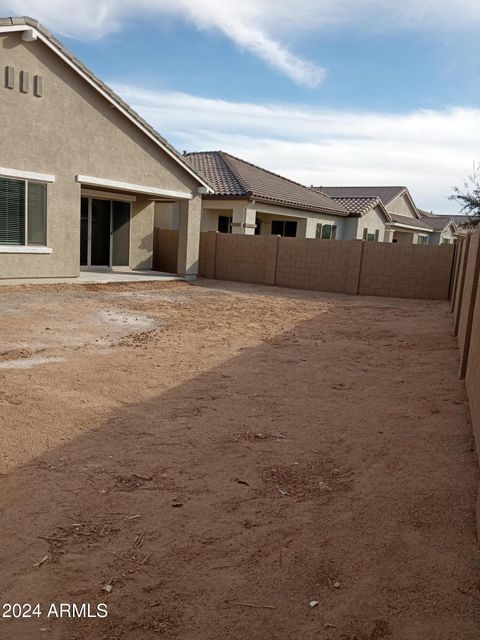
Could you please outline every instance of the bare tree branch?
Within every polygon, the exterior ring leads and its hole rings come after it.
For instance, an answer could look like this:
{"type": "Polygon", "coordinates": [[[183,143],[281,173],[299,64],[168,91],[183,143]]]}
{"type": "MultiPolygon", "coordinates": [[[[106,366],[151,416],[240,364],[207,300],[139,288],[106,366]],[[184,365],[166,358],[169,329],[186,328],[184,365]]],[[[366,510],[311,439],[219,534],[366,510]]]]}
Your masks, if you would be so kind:
{"type": "Polygon", "coordinates": [[[461,212],[468,216],[468,223],[463,226],[470,227],[475,227],[480,226],[480,164],[474,162],[472,173],[464,180],[463,188],[453,187],[453,194],[449,196],[449,200],[455,201],[461,205],[461,212]]]}

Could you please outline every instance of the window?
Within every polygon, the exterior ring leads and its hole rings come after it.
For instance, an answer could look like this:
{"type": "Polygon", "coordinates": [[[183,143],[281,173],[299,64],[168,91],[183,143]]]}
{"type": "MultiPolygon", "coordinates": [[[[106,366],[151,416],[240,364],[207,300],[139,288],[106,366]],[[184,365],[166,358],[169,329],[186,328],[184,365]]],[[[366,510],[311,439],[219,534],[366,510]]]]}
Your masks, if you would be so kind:
{"type": "Polygon", "coordinates": [[[13,179],[0,177],[0,245],[46,245],[46,183],[13,179]]]}
{"type": "Polygon", "coordinates": [[[336,239],[337,225],[325,224],[317,223],[316,230],[316,239],[336,239]]]}
{"type": "Polygon", "coordinates": [[[296,237],[297,231],[297,222],[295,221],[272,220],[271,227],[271,235],[278,235],[284,237],[296,237]]]}
{"type": "Polygon", "coordinates": [[[218,231],[221,233],[232,233],[232,217],[220,215],[218,218],[218,231]]]}
{"type": "Polygon", "coordinates": [[[418,244],[420,245],[424,245],[428,244],[428,236],[423,235],[419,235],[418,238],[418,244]]]}
{"type": "Polygon", "coordinates": [[[443,238],[442,244],[451,244],[451,243],[450,239],[446,238],[443,238]]]}
{"type": "Polygon", "coordinates": [[[368,230],[368,228],[364,228],[363,233],[363,240],[368,241],[378,242],[379,238],[379,230],[371,231],[368,230]]]}

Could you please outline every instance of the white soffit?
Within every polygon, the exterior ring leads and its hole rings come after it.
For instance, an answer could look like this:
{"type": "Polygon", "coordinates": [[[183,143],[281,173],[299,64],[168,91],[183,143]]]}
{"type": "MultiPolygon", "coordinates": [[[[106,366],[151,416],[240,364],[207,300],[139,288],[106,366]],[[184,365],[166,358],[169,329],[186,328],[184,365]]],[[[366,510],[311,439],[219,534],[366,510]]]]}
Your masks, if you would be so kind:
{"type": "Polygon", "coordinates": [[[177,199],[184,199],[188,200],[193,198],[192,193],[187,192],[183,192],[148,186],[96,177],[83,175],[75,175],[75,181],[83,185],[109,188],[111,189],[155,196],[165,197],[177,199]]]}

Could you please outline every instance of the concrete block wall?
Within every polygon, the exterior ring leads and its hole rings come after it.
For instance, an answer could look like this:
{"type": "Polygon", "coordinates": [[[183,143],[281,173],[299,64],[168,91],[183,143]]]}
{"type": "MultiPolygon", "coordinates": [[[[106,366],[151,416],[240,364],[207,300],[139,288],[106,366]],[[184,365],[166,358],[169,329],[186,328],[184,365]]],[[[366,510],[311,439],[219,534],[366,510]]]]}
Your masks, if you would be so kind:
{"type": "MultiPolygon", "coordinates": [[[[454,334],[458,336],[458,343],[460,355],[459,378],[464,377],[471,415],[472,427],[475,439],[477,455],[480,462],[480,230],[457,243],[456,252],[456,267],[453,274],[451,307],[453,312],[454,334]]],[[[477,503],[477,533],[480,542],[480,490],[479,488],[477,503]]]]}
{"type": "Polygon", "coordinates": [[[369,243],[358,240],[345,241],[290,238],[280,238],[276,236],[248,236],[210,232],[201,232],[199,275],[210,278],[340,293],[387,296],[424,299],[448,299],[451,282],[454,246],[411,246],[381,243],[369,243]]]}
{"type": "Polygon", "coordinates": [[[274,284],[274,278],[278,238],[274,236],[249,236],[237,234],[216,234],[216,245],[214,277],[218,279],[245,282],[259,284],[274,284]]]}
{"type": "Polygon", "coordinates": [[[469,399],[472,422],[477,448],[477,454],[480,453],[480,282],[479,280],[475,294],[475,300],[470,339],[465,378],[467,393],[469,399]]]}
{"type": "Polygon", "coordinates": [[[463,292],[468,252],[471,236],[468,236],[457,244],[456,252],[458,255],[458,270],[454,273],[455,277],[455,280],[453,284],[454,297],[451,303],[454,317],[454,335],[458,335],[458,330],[460,318],[461,305],[463,298],[463,292]]]}
{"type": "Polygon", "coordinates": [[[355,295],[358,291],[358,278],[360,267],[363,243],[359,240],[345,241],[324,241],[313,239],[279,238],[278,254],[276,270],[275,284],[279,286],[320,291],[345,293],[355,295]]]}
{"type": "Polygon", "coordinates": [[[215,279],[216,248],[217,238],[220,235],[215,232],[202,232],[200,235],[199,262],[199,274],[206,278],[215,279]]]}
{"type": "Polygon", "coordinates": [[[178,231],[171,229],[160,229],[156,228],[154,231],[154,243],[153,266],[153,270],[176,274],[177,272],[178,238],[178,231]]]}
{"type": "Polygon", "coordinates": [[[478,286],[480,265],[480,233],[471,236],[467,245],[468,250],[465,254],[464,263],[463,292],[458,305],[458,328],[457,332],[460,355],[460,362],[459,377],[464,378],[466,372],[471,338],[474,312],[476,301],[476,294],[478,286]]]}
{"type": "Polygon", "coordinates": [[[454,245],[431,246],[364,242],[359,289],[358,294],[363,295],[372,295],[403,298],[448,300],[449,294],[454,253],[454,245]]]}

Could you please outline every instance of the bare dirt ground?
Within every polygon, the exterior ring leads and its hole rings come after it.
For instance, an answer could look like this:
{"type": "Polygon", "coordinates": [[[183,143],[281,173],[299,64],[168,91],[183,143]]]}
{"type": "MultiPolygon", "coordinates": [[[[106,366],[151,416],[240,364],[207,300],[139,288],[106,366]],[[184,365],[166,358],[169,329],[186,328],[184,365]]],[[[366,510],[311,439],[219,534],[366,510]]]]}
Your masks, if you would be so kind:
{"type": "Polygon", "coordinates": [[[457,380],[457,355],[447,303],[339,296],[205,281],[192,285],[182,283],[118,285],[7,287],[0,289],[0,511],[0,602],[41,603],[42,617],[19,620],[0,619],[0,638],[19,640],[149,640],[160,638],[195,640],[237,639],[248,640],[478,640],[480,633],[480,562],[475,540],[474,507],[478,475],[463,384],[457,380]],[[49,603],[108,604],[107,619],[47,619],[49,603]]]}

